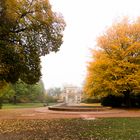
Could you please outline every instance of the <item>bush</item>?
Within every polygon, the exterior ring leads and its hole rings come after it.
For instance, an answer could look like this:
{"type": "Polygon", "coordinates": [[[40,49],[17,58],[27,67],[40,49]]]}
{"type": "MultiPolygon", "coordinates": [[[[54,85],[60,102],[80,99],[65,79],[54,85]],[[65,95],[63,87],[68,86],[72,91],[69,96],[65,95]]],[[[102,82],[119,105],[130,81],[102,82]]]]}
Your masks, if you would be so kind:
{"type": "Polygon", "coordinates": [[[102,102],[98,99],[92,98],[88,98],[84,100],[81,102],[88,103],[98,103],[102,102]]]}
{"type": "Polygon", "coordinates": [[[119,107],[121,107],[123,102],[123,97],[110,95],[101,99],[101,104],[104,106],[119,107]]]}
{"type": "Polygon", "coordinates": [[[56,103],[57,102],[57,98],[52,97],[54,96],[46,95],[45,98],[45,102],[48,103],[56,103]]]}
{"type": "Polygon", "coordinates": [[[135,95],[131,96],[130,100],[131,102],[131,106],[134,107],[140,107],[140,95],[135,95]]]}

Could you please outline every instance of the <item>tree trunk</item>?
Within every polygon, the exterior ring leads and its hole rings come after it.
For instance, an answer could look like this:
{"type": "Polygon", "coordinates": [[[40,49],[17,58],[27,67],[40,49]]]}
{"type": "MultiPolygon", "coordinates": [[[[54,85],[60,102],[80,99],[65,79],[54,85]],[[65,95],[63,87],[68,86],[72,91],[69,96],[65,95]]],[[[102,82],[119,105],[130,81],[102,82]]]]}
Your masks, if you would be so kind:
{"type": "Polygon", "coordinates": [[[3,102],[2,98],[0,98],[0,109],[2,109],[2,106],[3,102]]]}
{"type": "Polygon", "coordinates": [[[17,101],[16,94],[13,98],[13,103],[16,104],[17,104],[17,101]]]}
{"type": "Polygon", "coordinates": [[[126,91],[128,92],[125,92],[124,96],[124,100],[126,107],[130,108],[131,107],[132,107],[130,95],[130,91],[126,91]]]}

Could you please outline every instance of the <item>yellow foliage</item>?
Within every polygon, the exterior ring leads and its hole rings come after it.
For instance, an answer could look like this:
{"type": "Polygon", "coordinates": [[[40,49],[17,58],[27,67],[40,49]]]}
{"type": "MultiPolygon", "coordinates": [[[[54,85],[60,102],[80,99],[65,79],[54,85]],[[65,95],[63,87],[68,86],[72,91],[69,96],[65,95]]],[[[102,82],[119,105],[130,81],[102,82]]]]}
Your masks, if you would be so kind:
{"type": "Polygon", "coordinates": [[[88,63],[87,74],[85,82],[84,89],[85,93],[90,96],[98,96],[103,97],[101,96],[106,96],[109,94],[119,95],[123,95],[126,91],[128,91],[132,93],[136,93],[140,92],[140,21],[138,17],[138,20],[134,21],[130,21],[125,19],[118,23],[113,24],[102,36],[98,37],[97,42],[98,47],[99,47],[98,51],[92,51],[92,61],[88,63]]]}

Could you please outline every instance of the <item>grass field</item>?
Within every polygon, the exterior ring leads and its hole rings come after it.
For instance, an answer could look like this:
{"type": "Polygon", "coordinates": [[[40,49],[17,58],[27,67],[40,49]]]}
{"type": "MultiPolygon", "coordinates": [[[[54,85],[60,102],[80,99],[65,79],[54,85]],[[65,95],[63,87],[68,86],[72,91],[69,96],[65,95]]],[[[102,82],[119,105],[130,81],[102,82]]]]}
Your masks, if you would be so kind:
{"type": "Polygon", "coordinates": [[[108,118],[104,119],[89,120],[75,119],[71,119],[51,120],[4,120],[0,121],[0,139],[3,140],[55,140],[140,140],[140,118],[108,118]]]}
{"type": "MultiPolygon", "coordinates": [[[[24,108],[30,108],[43,107],[43,103],[19,103],[15,105],[13,104],[3,104],[2,109],[11,109],[24,108]]],[[[49,103],[49,105],[55,104],[53,103],[49,103]]]]}
{"type": "Polygon", "coordinates": [[[81,106],[92,106],[90,107],[94,106],[92,107],[97,106],[102,106],[101,103],[80,103],[81,106]]]}
{"type": "MultiPolygon", "coordinates": [[[[12,104],[3,104],[2,109],[12,109],[25,108],[30,108],[43,107],[44,104],[42,103],[17,103],[16,105],[12,104]]],[[[81,103],[80,105],[92,107],[93,105],[93,107],[96,106],[101,106],[99,103],[95,104],[89,104],[81,103]]],[[[55,104],[57,103],[49,103],[48,105],[50,106],[55,104]]]]}

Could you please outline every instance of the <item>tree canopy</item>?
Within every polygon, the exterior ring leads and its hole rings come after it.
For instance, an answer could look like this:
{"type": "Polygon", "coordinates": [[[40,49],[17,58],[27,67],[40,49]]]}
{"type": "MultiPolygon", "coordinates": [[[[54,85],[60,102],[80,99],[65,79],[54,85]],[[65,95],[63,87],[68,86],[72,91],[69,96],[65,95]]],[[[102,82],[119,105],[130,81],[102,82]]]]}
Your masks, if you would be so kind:
{"type": "Polygon", "coordinates": [[[2,88],[1,90],[0,88],[0,108],[2,104],[3,103],[7,102],[16,104],[17,103],[26,103],[39,102],[43,102],[45,99],[45,91],[44,86],[42,81],[39,81],[38,83],[31,85],[27,84],[20,80],[15,83],[16,84],[11,84],[5,83],[3,87],[2,88]]]}
{"type": "Polygon", "coordinates": [[[87,75],[84,87],[85,92],[90,96],[99,97],[97,98],[104,97],[110,95],[120,96],[124,96],[129,98],[130,95],[135,95],[140,93],[140,20],[139,17],[136,21],[132,21],[128,19],[124,19],[121,21],[112,25],[112,27],[108,28],[106,32],[102,35],[98,37],[97,42],[98,49],[92,51],[92,60],[93,61],[89,62],[87,75]]]}
{"type": "Polygon", "coordinates": [[[40,62],[40,57],[46,55],[52,51],[57,52],[62,44],[63,31],[65,27],[65,23],[61,14],[56,13],[52,11],[51,6],[48,0],[1,0],[0,3],[0,82],[4,81],[14,83],[20,79],[26,83],[31,84],[38,82],[40,78],[41,74],[40,69],[41,69],[40,62]]]}
{"type": "Polygon", "coordinates": [[[53,87],[55,88],[50,88],[47,90],[47,94],[50,96],[57,97],[59,97],[62,91],[61,92],[61,88],[57,87],[53,87]]]}

